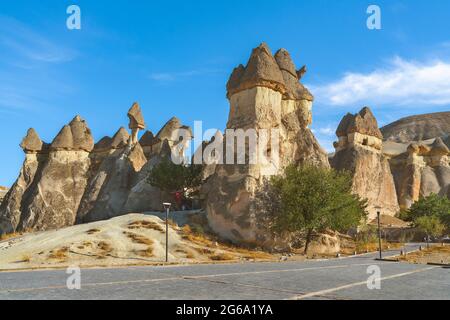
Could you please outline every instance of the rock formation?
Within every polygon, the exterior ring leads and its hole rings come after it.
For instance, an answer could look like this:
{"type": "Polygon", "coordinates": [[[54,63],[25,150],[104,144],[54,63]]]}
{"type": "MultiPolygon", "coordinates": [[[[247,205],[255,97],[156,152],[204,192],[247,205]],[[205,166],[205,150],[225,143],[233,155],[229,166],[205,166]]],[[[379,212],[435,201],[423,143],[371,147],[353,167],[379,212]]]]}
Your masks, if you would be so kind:
{"type": "Polygon", "coordinates": [[[440,137],[447,137],[450,133],[450,112],[441,112],[437,113],[427,114],[421,115],[417,115],[401,119],[382,128],[381,130],[386,141],[393,141],[401,143],[410,143],[414,141],[423,141],[440,137]]]}
{"type": "Polygon", "coordinates": [[[30,129],[20,145],[25,153],[25,160],[18,179],[6,195],[0,207],[0,234],[29,230],[46,230],[69,226],[74,224],[102,220],[131,212],[161,210],[162,195],[160,191],[147,183],[147,177],[150,170],[165,157],[169,157],[173,151],[182,141],[172,137],[172,132],[182,128],[192,135],[190,128],[183,126],[178,120],[171,119],[156,138],[148,131],[141,137],[142,147],[138,140],[139,130],[144,129],[145,124],[140,107],[136,102],[128,112],[131,134],[122,126],[113,137],[104,137],[95,144],[86,122],[77,115],[68,125],[63,127],[50,145],[43,142],[34,129],[30,129]]]}
{"type": "Polygon", "coordinates": [[[31,128],[28,130],[27,134],[20,145],[25,153],[25,159],[18,178],[4,198],[0,207],[0,233],[11,233],[17,230],[22,216],[22,210],[25,210],[30,201],[30,195],[36,187],[35,177],[39,175],[42,170],[43,165],[48,158],[48,145],[42,142],[35,130],[31,128]]]}
{"type": "Polygon", "coordinates": [[[0,232],[4,233],[19,230],[40,230],[58,228],[71,225],[75,222],[79,204],[88,180],[87,174],[90,167],[90,160],[89,155],[94,146],[92,135],[85,121],[78,116],[62,129],[49,146],[43,143],[33,129],[29,130],[21,145],[26,155],[25,161],[18,179],[7,195],[0,209],[0,232]]]}
{"type": "Polygon", "coordinates": [[[2,202],[9,189],[7,187],[1,186],[0,187],[0,206],[2,202]]]}
{"type": "Polygon", "coordinates": [[[333,168],[340,170],[345,170],[350,171],[353,175],[353,183],[352,190],[362,198],[367,199],[368,203],[369,221],[376,217],[380,207],[382,214],[393,216],[399,211],[397,196],[393,177],[390,168],[388,160],[382,153],[382,135],[378,127],[377,121],[369,108],[365,107],[356,115],[348,114],[343,118],[337,129],[336,133],[339,139],[335,144],[336,153],[330,161],[333,168]]]}
{"type": "Polygon", "coordinates": [[[406,209],[423,196],[427,196],[433,193],[443,196],[449,196],[450,182],[450,150],[440,137],[430,143],[418,142],[414,142],[409,145],[406,152],[396,156],[391,159],[391,166],[394,173],[398,196],[401,208],[406,209]]]}
{"type": "Polygon", "coordinates": [[[138,136],[139,130],[144,129],[145,129],[145,123],[140,107],[138,103],[134,103],[128,112],[129,122],[129,128],[132,132],[131,131],[130,143],[131,145],[135,145],[138,141],[138,136]]]}
{"type": "Polygon", "coordinates": [[[258,214],[254,207],[256,194],[266,179],[275,174],[279,174],[284,167],[291,163],[311,163],[324,166],[329,166],[326,153],[322,150],[308,126],[311,122],[311,109],[313,98],[306,88],[299,83],[299,76],[287,51],[281,48],[274,57],[265,43],[254,49],[246,66],[241,65],[234,69],[227,85],[227,96],[230,102],[230,113],[223,144],[230,146],[235,145],[235,138],[229,130],[247,130],[249,140],[253,138],[259,140],[265,135],[274,136],[279,145],[275,146],[270,143],[259,143],[267,150],[262,150],[270,161],[263,162],[256,150],[249,148],[246,156],[234,150],[231,154],[235,160],[230,163],[222,159],[221,163],[215,164],[214,173],[208,179],[203,189],[206,197],[206,206],[209,223],[213,230],[221,236],[232,241],[263,244],[270,240],[265,232],[258,225],[258,214]],[[236,163],[240,159],[245,159],[243,164],[236,163]],[[256,163],[250,160],[257,158],[256,163]]]}

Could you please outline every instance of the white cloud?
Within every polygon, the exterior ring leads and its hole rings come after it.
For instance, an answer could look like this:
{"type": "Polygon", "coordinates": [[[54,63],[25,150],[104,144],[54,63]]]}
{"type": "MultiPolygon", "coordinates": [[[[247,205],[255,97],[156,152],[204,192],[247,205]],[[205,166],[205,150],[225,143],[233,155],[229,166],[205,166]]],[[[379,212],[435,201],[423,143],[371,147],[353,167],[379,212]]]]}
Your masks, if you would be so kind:
{"type": "Polygon", "coordinates": [[[450,104],[450,63],[439,60],[428,62],[407,61],[397,56],[385,67],[366,74],[362,73],[347,72],[341,79],[334,82],[326,84],[322,86],[310,86],[316,97],[319,102],[336,106],[346,106],[355,104],[400,106],[405,105],[423,105],[436,106],[450,104]]]}
{"type": "Polygon", "coordinates": [[[335,134],[335,130],[337,130],[330,127],[325,127],[317,129],[317,132],[320,134],[330,136],[334,136],[335,134]]]}

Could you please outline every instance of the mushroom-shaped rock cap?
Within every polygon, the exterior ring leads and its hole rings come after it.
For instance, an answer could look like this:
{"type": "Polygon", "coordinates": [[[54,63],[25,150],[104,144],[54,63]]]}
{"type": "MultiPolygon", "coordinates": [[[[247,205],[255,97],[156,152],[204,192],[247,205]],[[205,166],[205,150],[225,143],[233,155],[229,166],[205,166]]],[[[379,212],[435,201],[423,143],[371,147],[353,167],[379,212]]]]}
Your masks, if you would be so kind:
{"type": "Polygon", "coordinates": [[[433,155],[448,155],[450,152],[450,151],[446,144],[443,142],[442,138],[438,137],[431,146],[431,149],[430,154],[433,155]]]}
{"type": "Polygon", "coordinates": [[[123,127],[121,127],[112,138],[111,147],[113,149],[121,149],[128,145],[128,143],[130,136],[127,130],[123,127]]]}
{"type": "Polygon", "coordinates": [[[129,122],[129,128],[132,129],[143,129],[146,127],[144,119],[142,113],[141,109],[138,103],[134,103],[130,109],[129,110],[127,115],[128,115],[130,121],[129,122]]]}
{"type": "Polygon", "coordinates": [[[286,87],[286,91],[285,98],[289,99],[304,100],[313,101],[314,99],[313,95],[299,82],[299,79],[296,71],[296,67],[290,56],[289,52],[284,49],[280,49],[275,55],[276,61],[282,73],[284,81],[286,87]]]}
{"type": "Polygon", "coordinates": [[[239,66],[234,69],[227,83],[227,91],[228,93],[232,92],[236,92],[239,88],[241,80],[245,72],[245,68],[241,63],[239,66]]]}
{"type": "Polygon", "coordinates": [[[36,131],[32,128],[30,128],[27,132],[27,134],[23,139],[20,145],[21,148],[26,152],[38,152],[42,150],[44,144],[38,135],[36,131]]]}
{"type": "Polygon", "coordinates": [[[81,150],[89,152],[93,150],[94,146],[94,141],[91,132],[86,123],[80,116],[76,116],[70,123],[69,125],[64,126],[52,142],[51,147],[52,150],[64,150],[79,151],[81,150]]]}
{"type": "Polygon", "coordinates": [[[418,154],[423,155],[429,153],[431,148],[423,143],[419,142],[414,142],[410,144],[407,149],[408,153],[413,154],[418,154]]]}
{"type": "Polygon", "coordinates": [[[69,125],[71,129],[73,140],[73,149],[76,150],[92,151],[94,147],[94,140],[91,131],[88,127],[85,120],[83,120],[80,116],[76,116],[69,125]]]}
{"type": "Polygon", "coordinates": [[[238,67],[232,75],[233,81],[230,81],[228,97],[240,91],[250,89],[257,86],[269,87],[274,90],[284,93],[286,91],[283,76],[273,56],[269,47],[264,42],[261,45],[253,50],[244,72],[238,67]],[[242,73],[239,82],[238,80],[239,73],[242,73]],[[236,85],[238,81],[240,85],[236,85]]]}
{"type": "Polygon", "coordinates": [[[69,125],[65,125],[56,136],[51,145],[51,149],[54,150],[61,150],[59,149],[66,150],[72,150],[73,148],[73,139],[71,130],[69,125]]]}
{"type": "Polygon", "coordinates": [[[143,147],[147,146],[151,146],[156,143],[155,138],[152,132],[147,130],[144,134],[139,141],[139,144],[143,147]]]}
{"type": "Polygon", "coordinates": [[[100,151],[107,150],[111,149],[112,138],[108,136],[106,136],[102,138],[94,145],[94,151],[100,151]]]}
{"type": "Polygon", "coordinates": [[[192,130],[190,127],[182,125],[180,121],[177,117],[173,117],[168,121],[158,133],[156,136],[157,141],[163,141],[167,139],[168,140],[174,142],[172,141],[178,140],[178,139],[180,135],[180,130],[185,130],[187,136],[192,138],[193,134],[192,135],[192,130]]]}
{"type": "Polygon", "coordinates": [[[348,128],[350,124],[353,120],[355,116],[353,114],[349,113],[347,113],[340,122],[336,131],[336,135],[339,137],[343,137],[347,136],[348,132],[348,128]]]}
{"type": "Polygon", "coordinates": [[[295,65],[288,51],[282,48],[277,51],[274,57],[280,69],[280,70],[288,72],[293,76],[297,78],[296,69],[295,65]]]}
{"type": "Polygon", "coordinates": [[[165,139],[172,140],[172,133],[173,131],[178,129],[182,126],[180,120],[176,117],[172,117],[161,129],[155,137],[161,141],[164,141],[165,139]]]}
{"type": "Polygon", "coordinates": [[[359,113],[355,115],[347,114],[342,120],[338,127],[337,132],[338,137],[345,136],[352,133],[358,133],[376,137],[380,139],[384,139],[378,125],[377,121],[369,107],[364,107],[359,113]]]}

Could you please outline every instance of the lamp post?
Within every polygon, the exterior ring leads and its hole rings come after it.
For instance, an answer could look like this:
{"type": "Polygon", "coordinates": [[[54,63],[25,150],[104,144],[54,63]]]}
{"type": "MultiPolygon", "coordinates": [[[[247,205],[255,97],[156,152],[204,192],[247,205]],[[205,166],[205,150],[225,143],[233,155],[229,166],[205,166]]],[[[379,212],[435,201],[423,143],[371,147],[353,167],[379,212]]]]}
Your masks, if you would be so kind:
{"type": "Polygon", "coordinates": [[[381,212],[379,211],[377,212],[378,224],[378,229],[379,247],[379,258],[381,261],[382,257],[382,243],[381,236],[382,238],[381,229],[381,212]]]}
{"type": "Polygon", "coordinates": [[[170,209],[172,204],[170,203],[163,203],[163,205],[166,211],[166,215],[165,219],[166,225],[166,263],[167,263],[169,259],[168,256],[169,240],[168,231],[169,233],[168,226],[168,218],[170,209]]]}

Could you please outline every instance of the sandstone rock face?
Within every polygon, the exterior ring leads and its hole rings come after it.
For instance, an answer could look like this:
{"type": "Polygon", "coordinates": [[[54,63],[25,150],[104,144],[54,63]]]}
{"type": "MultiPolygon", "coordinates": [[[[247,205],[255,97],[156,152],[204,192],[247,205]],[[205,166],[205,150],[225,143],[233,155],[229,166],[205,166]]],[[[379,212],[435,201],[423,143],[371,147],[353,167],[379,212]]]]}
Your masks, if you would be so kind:
{"type": "MultiPolygon", "coordinates": [[[[267,144],[262,143],[268,162],[250,161],[257,151],[249,151],[245,157],[235,149],[231,154],[235,160],[231,163],[223,159],[213,164],[213,174],[207,172],[208,180],[203,187],[209,224],[215,232],[224,238],[237,242],[256,243],[264,246],[272,241],[260,226],[255,203],[257,193],[270,176],[281,173],[283,168],[290,163],[312,163],[328,167],[329,165],[326,153],[322,150],[308,126],[311,120],[312,95],[301,85],[293,63],[287,51],[281,49],[274,57],[265,43],[254,49],[246,66],[239,65],[233,72],[227,85],[228,95],[230,103],[230,112],[227,129],[241,130],[253,130],[255,135],[249,134],[250,139],[260,140],[266,133],[270,136],[267,144]],[[270,138],[273,133],[277,146],[272,145],[270,138]],[[245,159],[244,163],[238,163],[238,158],[245,159]]],[[[224,145],[235,145],[235,138],[228,130],[223,137],[224,145]]]]}
{"type": "Polygon", "coordinates": [[[385,215],[394,216],[399,210],[396,189],[388,160],[382,153],[382,136],[378,126],[377,122],[370,109],[366,107],[355,115],[347,114],[342,120],[338,128],[336,133],[339,139],[335,144],[336,152],[334,156],[330,161],[333,168],[340,170],[346,170],[352,172],[353,176],[353,192],[368,201],[369,221],[376,217],[378,209],[385,215]]]}
{"type": "Polygon", "coordinates": [[[30,198],[30,194],[36,186],[35,177],[40,174],[43,165],[48,157],[48,146],[39,137],[35,130],[30,128],[20,145],[25,153],[25,159],[18,178],[9,191],[4,195],[2,189],[2,200],[0,206],[0,233],[12,233],[18,228],[21,218],[23,209],[29,204],[30,198]]]}
{"type": "Polygon", "coordinates": [[[74,224],[77,214],[79,204],[88,180],[87,174],[90,166],[89,152],[93,149],[94,145],[90,130],[87,126],[86,122],[78,116],[73,119],[71,123],[63,128],[51,144],[48,157],[39,173],[39,179],[31,190],[29,195],[30,199],[25,208],[22,208],[21,219],[19,226],[19,230],[43,230],[63,227],[74,224]]]}
{"type": "Polygon", "coordinates": [[[190,128],[182,125],[177,119],[177,125],[165,127],[157,139],[148,131],[141,139],[148,149],[148,154],[137,140],[137,130],[142,129],[145,125],[139,105],[135,103],[129,112],[130,126],[136,139],[122,126],[113,137],[104,137],[95,144],[86,122],[77,115],[68,125],[63,127],[50,145],[42,142],[35,130],[30,129],[21,144],[25,154],[25,160],[18,179],[6,195],[0,207],[0,234],[18,231],[45,230],[69,226],[74,224],[102,220],[132,212],[154,211],[161,209],[162,195],[160,190],[149,185],[147,179],[150,170],[165,157],[170,157],[173,148],[180,144],[180,141],[168,141],[165,136],[172,136],[172,130],[183,128],[190,132],[190,128]],[[152,148],[156,144],[158,148],[152,148]]]}
{"type": "Polygon", "coordinates": [[[137,171],[135,170],[141,167],[141,160],[145,158],[141,146],[137,145],[134,147],[127,146],[122,149],[112,149],[108,155],[102,162],[98,170],[89,182],[83,197],[78,215],[78,223],[84,223],[108,219],[123,214],[122,210],[132,186],[133,176],[137,171]],[[137,158],[137,168],[134,165],[132,158],[137,158]]]}
{"type": "Polygon", "coordinates": [[[433,193],[443,196],[448,196],[450,187],[450,168],[449,149],[441,138],[436,138],[432,143],[418,142],[411,143],[407,149],[407,152],[399,154],[391,159],[391,167],[394,174],[400,206],[404,209],[408,208],[421,197],[425,197],[433,193]]]}
{"type": "Polygon", "coordinates": [[[450,112],[441,112],[439,113],[435,113],[408,117],[395,122],[386,126],[381,129],[385,140],[406,143],[410,143],[414,141],[423,141],[440,137],[447,137],[450,133],[450,112]]]}
{"type": "Polygon", "coordinates": [[[49,147],[41,141],[34,130],[30,129],[21,144],[26,154],[25,161],[18,179],[6,197],[0,210],[0,233],[29,230],[44,230],[72,225],[75,221],[79,204],[88,179],[87,175],[90,165],[89,153],[94,147],[93,139],[90,131],[85,121],[78,116],[60,131],[49,147]]]}
{"type": "Polygon", "coordinates": [[[0,186],[0,207],[6,195],[7,194],[9,189],[6,187],[0,186]]]}
{"type": "Polygon", "coordinates": [[[35,187],[36,181],[35,177],[39,174],[42,169],[43,163],[46,161],[47,155],[43,154],[37,154],[27,153],[18,178],[14,184],[5,196],[0,206],[0,234],[5,233],[11,233],[17,231],[22,215],[22,210],[26,207],[30,200],[30,194],[35,187]]]}

